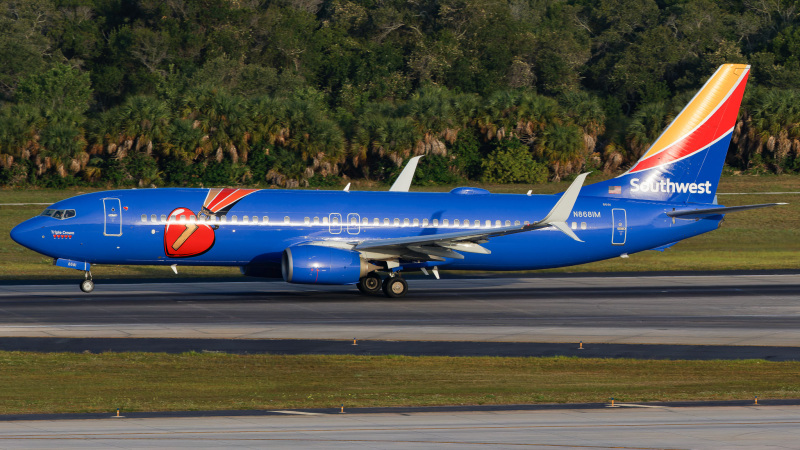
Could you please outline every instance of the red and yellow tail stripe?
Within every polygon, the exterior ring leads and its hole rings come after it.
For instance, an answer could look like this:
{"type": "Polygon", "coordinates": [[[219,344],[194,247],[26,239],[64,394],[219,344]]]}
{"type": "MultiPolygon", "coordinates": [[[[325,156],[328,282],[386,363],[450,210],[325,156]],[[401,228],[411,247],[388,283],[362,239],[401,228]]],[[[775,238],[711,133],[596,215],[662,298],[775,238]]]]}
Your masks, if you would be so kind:
{"type": "Polygon", "coordinates": [[[701,151],[731,132],[735,123],[748,77],[750,66],[742,64],[727,64],[720,67],[717,71],[635,165],[626,173],[632,173],[655,168],[681,160],[701,151]]]}

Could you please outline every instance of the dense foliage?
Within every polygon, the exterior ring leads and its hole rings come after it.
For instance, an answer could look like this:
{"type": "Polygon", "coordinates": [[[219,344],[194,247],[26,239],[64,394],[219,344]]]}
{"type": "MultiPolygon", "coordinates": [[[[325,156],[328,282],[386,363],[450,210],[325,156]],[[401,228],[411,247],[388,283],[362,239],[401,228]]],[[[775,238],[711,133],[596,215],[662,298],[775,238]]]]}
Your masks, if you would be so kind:
{"type": "Polygon", "coordinates": [[[58,186],[83,183],[107,185],[210,185],[255,184],[333,186],[343,177],[389,180],[409,156],[424,154],[417,181],[428,183],[449,183],[469,179],[497,182],[539,182],[593,168],[613,173],[634,162],[719,64],[746,61],[754,67],[728,160],[732,171],[800,172],[800,4],[787,0],[364,0],[0,0],[0,184],[58,186]]]}

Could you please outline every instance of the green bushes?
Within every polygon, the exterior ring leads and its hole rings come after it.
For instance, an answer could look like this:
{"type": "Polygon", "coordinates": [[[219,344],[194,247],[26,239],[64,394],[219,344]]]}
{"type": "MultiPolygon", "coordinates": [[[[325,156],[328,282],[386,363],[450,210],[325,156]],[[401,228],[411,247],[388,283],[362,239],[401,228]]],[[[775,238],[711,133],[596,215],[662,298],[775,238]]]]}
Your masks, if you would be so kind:
{"type": "Polygon", "coordinates": [[[488,154],[482,165],[483,170],[482,181],[490,183],[521,183],[536,184],[546,182],[549,172],[546,166],[534,160],[528,148],[517,141],[510,140],[499,143],[494,151],[488,154]]]}

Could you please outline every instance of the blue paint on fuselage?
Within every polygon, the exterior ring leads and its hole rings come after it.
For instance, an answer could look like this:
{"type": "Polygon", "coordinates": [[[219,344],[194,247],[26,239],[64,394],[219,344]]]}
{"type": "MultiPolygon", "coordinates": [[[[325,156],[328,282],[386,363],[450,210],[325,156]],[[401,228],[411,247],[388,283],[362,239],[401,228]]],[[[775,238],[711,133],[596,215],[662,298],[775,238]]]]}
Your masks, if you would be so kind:
{"type": "MultiPolygon", "coordinates": [[[[11,237],[19,243],[47,256],[99,264],[209,265],[244,266],[253,263],[279,263],[282,250],[296,244],[326,240],[355,241],[447,233],[460,230],[491,228],[541,220],[554,206],[561,195],[462,195],[455,193],[419,193],[265,190],[254,191],[227,211],[225,223],[216,222],[214,245],[205,253],[193,257],[171,258],[165,252],[165,220],[174,209],[182,207],[199,212],[210,190],[166,188],[110,191],[87,194],[57,202],[47,209],[75,209],[75,217],[63,220],[42,216],[35,217],[15,227],[11,237]],[[120,199],[122,236],[105,235],[103,199],[120,199]],[[332,224],[337,216],[339,225],[332,224]]],[[[602,197],[580,196],[567,223],[584,242],[576,242],[554,227],[493,238],[483,245],[491,254],[465,253],[464,260],[449,260],[443,265],[450,269],[499,270],[541,269],[586,263],[650,249],[716,229],[722,216],[699,220],[671,219],[665,211],[688,209],[692,205],[602,197]],[[612,235],[619,231],[612,221],[613,209],[624,210],[624,245],[612,245],[612,235]]]]}

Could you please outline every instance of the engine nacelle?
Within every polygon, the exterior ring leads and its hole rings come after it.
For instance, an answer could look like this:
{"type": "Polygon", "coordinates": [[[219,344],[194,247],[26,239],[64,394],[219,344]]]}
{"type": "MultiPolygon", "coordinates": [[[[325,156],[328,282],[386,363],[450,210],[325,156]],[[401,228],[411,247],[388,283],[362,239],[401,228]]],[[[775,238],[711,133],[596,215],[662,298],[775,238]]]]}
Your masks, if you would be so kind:
{"type": "Polygon", "coordinates": [[[281,270],[284,280],[291,283],[308,284],[330,284],[335,285],[354,284],[361,278],[378,267],[363,260],[358,252],[349,250],[313,245],[299,245],[285,249],[282,256],[281,270]]]}

